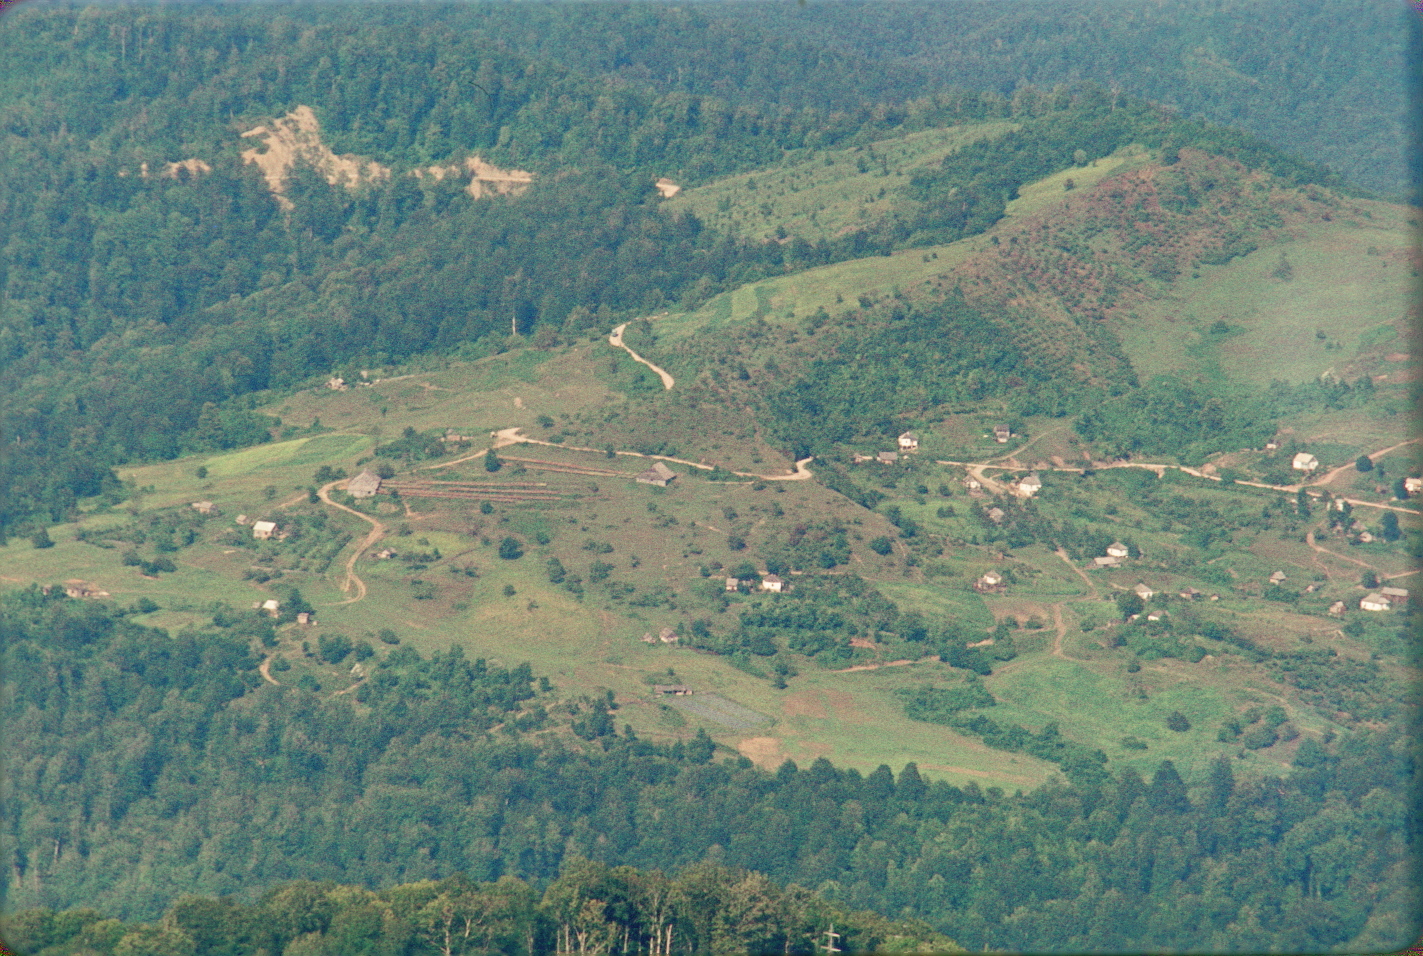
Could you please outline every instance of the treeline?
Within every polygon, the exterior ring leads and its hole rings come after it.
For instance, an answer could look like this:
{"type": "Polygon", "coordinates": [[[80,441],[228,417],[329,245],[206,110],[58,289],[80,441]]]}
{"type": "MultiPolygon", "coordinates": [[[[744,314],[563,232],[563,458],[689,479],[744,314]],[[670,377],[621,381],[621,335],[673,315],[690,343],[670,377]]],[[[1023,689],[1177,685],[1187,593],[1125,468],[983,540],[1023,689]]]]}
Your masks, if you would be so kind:
{"type": "Polygon", "coordinates": [[[780,887],[761,874],[707,864],[696,865],[675,876],[571,858],[542,893],[514,876],[480,884],[462,874],[396,886],[377,892],[358,886],[306,881],[283,883],[263,892],[256,902],[187,896],[175,902],[155,924],[127,924],[92,909],[20,911],[5,918],[4,939],[23,956],[122,956],[142,952],[171,956],[225,956],[260,952],[279,956],[459,956],[478,953],[530,956],[577,953],[593,956],[701,956],[705,954],[809,954],[827,951],[854,953],[961,953],[957,943],[916,920],[890,920],[872,912],[852,912],[796,885],[780,887]]]}
{"type": "Polygon", "coordinates": [[[713,8],[716,16],[739,26],[754,18],[757,29],[825,47],[840,55],[866,57],[880,76],[908,80],[914,70],[926,74],[917,90],[935,82],[995,90],[1012,97],[1084,80],[1168,105],[1180,114],[1238,127],[1293,153],[1318,159],[1356,183],[1385,196],[1402,197],[1418,185],[1417,167],[1408,163],[1410,91],[1405,67],[1419,45],[1419,25],[1407,9],[1387,0],[1325,0],[1299,12],[1265,11],[1252,2],[1225,0],[1178,9],[1139,6],[1126,9],[1109,0],[1041,0],[1010,5],[908,3],[885,8],[869,4],[846,4],[823,8],[723,5],[713,8]]]}
{"type": "MultiPolygon", "coordinates": [[[[1089,950],[1234,948],[1289,952],[1328,949],[1386,950],[1416,936],[1417,897],[1408,862],[1417,851],[1418,819],[1409,795],[1415,772],[1407,729],[1365,729],[1310,746],[1287,778],[1237,780],[1224,759],[1201,781],[1187,783],[1165,762],[1146,781],[1128,768],[1082,783],[1050,783],[1025,796],[924,780],[912,764],[862,775],[821,761],[768,774],[741,758],[720,759],[709,738],[653,744],[617,726],[617,704],[598,697],[554,707],[526,668],[501,669],[451,653],[424,658],[401,647],[369,668],[362,705],[262,682],[254,664],[271,622],[242,612],[217,614],[225,625],[172,636],[133,624],[111,607],[31,590],[0,597],[10,787],[5,809],[7,905],[14,910],[90,907],[121,920],[161,920],[143,934],[177,928],[164,914],[183,895],[228,896],[255,902],[297,892],[332,919],[293,926],[289,937],[332,932],[336,897],[353,900],[368,938],[378,937],[396,897],[331,888],[272,889],[291,879],[353,883],[370,888],[464,876],[475,884],[516,876],[543,894],[575,858],[682,873],[699,863],[742,868],[812,889],[832,906],[915,916],[968,948],[1089,950]]],[[[312,938],[298,952],[381,952],[312,938]]],[[[1046,728],[1019,742],[1027,752],[1056,745],[1046,728]]],[[[528,938],[496,940],[491,951],[524,954],[528,938]]],[[[420,898],[418,910],[457,885],[451,882],[420,898]]],[[[238,913],[235,903],[207,903],[213,913],[238,913]]],[[[755,883],[771,911],[780,896],[755,883]]]]}

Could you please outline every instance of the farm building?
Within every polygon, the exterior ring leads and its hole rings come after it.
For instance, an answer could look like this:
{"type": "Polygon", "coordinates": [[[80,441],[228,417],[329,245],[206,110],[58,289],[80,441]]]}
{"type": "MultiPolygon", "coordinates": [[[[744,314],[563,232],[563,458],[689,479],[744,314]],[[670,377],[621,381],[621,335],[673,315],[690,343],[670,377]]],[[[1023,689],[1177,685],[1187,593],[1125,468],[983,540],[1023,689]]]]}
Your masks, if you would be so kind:
{"type": "Polygon", "coordinates": [[[1153,590],[1142,582],[1140,582],[1131,590],[1136,594],[1144,601],[1150,600],[1156,594],[1153,590]]]}
{"type": "Polygon", "coordinates": [[[1111,555],[1098,556],[1093,559],[1095,566],[1100,567],[1118,567],[1121,563],[1119,558],[1111,555]]]}
{"type": "Polygon", "coordinates": [[[1415,477],[1406,477],[1404,480],[1404,489],[1409,496],[1416,496],[1423,492],[1423,478],[1415,477]]]}
{"type": "Polygon", "coordinates": [[[190,507],[203,516],[212,516],[220,513],[212,501],[199,501],[191,503],[190,507]]]}
{"type": "Polygon", "coordinates": [[[738,591],[741,583],[739,579],[734,577],[727,577],[725,583],[725,590],[728,592],[733,592],[738,591]]]}
{"type": "Polygon", "coordinates": [[[655,186],[661,198],[671,198],[681,191],[681,186],[662,176],[655,181],[655,186]]]}
{"type": "Polygon", "coordinates": [[[976,583],[976,587],[981,590],[996,588],[1003,584],[1003,576],[997,571],[990,570],[981,576],[976,583]]]}
{"type": "Polygon", "coordinates": [[[1392,606],[1390,601],[1381,594],[1375,593],[1364,596],[1360,602],[1360,609],[1366,611],[1382,612],[1390,610],[1392,606]]]}
{"type": "Polygon", "coordinates": [[[692,694],[691,688],[686,685],[680,684],[654,684],[653,689],[654,693],[659,695],[676,696],[688,696],[692,694]]]}
{"type": "Polygon", "coordinates": [[[1329,614],[1336,616],[1341,616],[1345,614],[1346,610],[1346,606],[1343,601],[1335,601],[1328,609],[1329,614]]]}
{"type": "Polygon", "coordinates": [[[260,609],[266,612],[272,617],[276,618],[279,614],[280,604],[276,599],[268,599],[261,603],[260,609]]]}
{"type": "Polygon", "coordinates": [[[276,534],[277,528],[276,522],[268,521],[255,521],[252,526],[252,534],[254,539],[259,540],[268,540],[276,534]]]}
{"type": "Polygon", "coordinates": [[[310,625],[313,621],[313,616],[311,612],[299,612],[296,617],[296,623],[299,625],[310,625]]]}
{"type": "Polygon", "coordinates": [[[659,640],[665,644],[675,644],[679,642],[680,638],[673,628],[664,626],[659,632],[659,640]]]}
{"type": "Polygon", "coordinates": [[[898,462],[899,456],[897,452],[893,451],[880,451],[877,456],[877,462],[890,464],[898,462]]]}
{"type": "Polygon", "coordinates": [[[382,480],[379,475],[369,470],[363,470],[360,474],[351,479],[347,485],[347,491],[353,498],[362,499],[372,497],[379,492],[382,480]]]}
{"type": "Polygon", "coordinates": [[[1287,580],[1287,576],[1282,570],[1275,570],[1269,577],[1269,583],[1273,585],[1278,585],[1287,580]]]}
{"type": "Polygon", "coordinates": [[[766,591],[779,593],[783,590],[784,582],[780,577],[774,574],[769,574],[761,580],[761,588],[766,591]]]}
{"type": "Polygon", "coordinates": [[[1319,467],[1319,462],[1317,458],[1311,454],[1304,452],[1300,452],[1295,455],[1292,461],[1292,468],[1303,472],[1307,474],[1311,473],[1319,467]]]}
{"type": "Polygon", "coordinates": [[[1006,443],[1013,435],[1011,428],[1005,424],[994,425],[993,432],[995,440],[999,443],[1006,443]]]}
{"type": "Polygon", "coordinates": [[[995,524],[1000,524],[1006,516],[1002,510],[996,507],[992,507],[985,515],[995,524]]]}
{"type": "Polygon", "coordinates": [[[965,487],[972,492],[981,490],[982,486],[981,481],[970,475],[964,480],[965,487]]]}
{"type": "Polygon", "coordinates": [[[1037,474],[1033,473],[1020,480],[1016,486],[1018,493],[1023,497],[1031,497],[1041,490],[1042,486],[1041,480],[1037,474]]]}
{"type": "Polygon", "coordinates": [[[1391,587],[1383,587],[1378,593],[1394,607],[1401,607],[1407,605],[1409,598],[1409,593],[1406,589],[1391,587]]]}
{"type": "Polygon", "coordinates": [[[919,439],[913,432],[906,432],[898,436],[897,442],[900,450],[908,451],[917,449],[919,444],[919,439]]]}
{"type": "Polygon", "coordinates": [[[1105,551],[1107,556],[1119,559],[1126,558],[1130,555],[1129,547],[1120,541],[1115,541],[1108,545],[1105,551]]]}
{"type": "Polygon", "coordinates": [[[635,480],[639,483],[653,485],[659,487],[666,487],[677,475],[663,462],[659,461],[654,463],[652,467],[636,475],[635,480]]]}

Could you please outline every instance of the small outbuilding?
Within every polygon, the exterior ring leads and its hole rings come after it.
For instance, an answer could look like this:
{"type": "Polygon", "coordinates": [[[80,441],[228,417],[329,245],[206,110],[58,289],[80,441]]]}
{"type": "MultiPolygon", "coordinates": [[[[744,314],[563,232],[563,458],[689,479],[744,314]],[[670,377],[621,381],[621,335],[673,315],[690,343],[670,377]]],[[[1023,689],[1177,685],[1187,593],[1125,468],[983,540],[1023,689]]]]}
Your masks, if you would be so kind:
{"type": "Polygon", "coordinates": [[[1042,486],[1042,482],[1040,478],[1036,473],[1032,473],[1020,480],[1016,486],[1018,493],[1023,497],[1031,497],[1041,490],[1042,486]]]}
{"type": "Polygon", "coordinates": [[[767,574],[761,581],[761,586],[762,590],[776,593],[780,593],[783,589],[784,583],[780,577],[774,574],[767,574]]]}
{"type": "Polygon", "coordinates": [[[1319,462],[1317,458],[1311,454],[1304,452],[1300,452],[1295,455],[1292,460],[1292,468],[1307,474],[1311,473],[1319,467],[1319,462]]]}
{"type": "Polygon", "coordinates": [[[993,432],[995,440],[999,443],[1006,443],[1013,435],[1011,428],[1005,424],[994,425],[993,432]]]}
{"type": "Polygon", "coordinates": [[[1131,589],[1137,595],[1144,601],[1150,600],[1156,594],[1153,590],[1142,582],[1140,582],[1131,589]]]}
{"type": "Polygon", "coordinates": [[[919,445],[919,441],[918,436],[911,432],[906,432],[898,436],[897,440],[900,450],[909,451],[917,449],[919,445]]]}
{"type": "Polygon", "coordinates": [[[1130,551],[1129,547],[1120,541],[1115,541],[1108,545],[1105,551],[1106,555],[1114,558],[1121,559],[1129,557],[1130,551]]]}
{"type": "Polygon", "coordinates": [[[635,480],[639,483],[653,485],[659,487],[665,487],[678,476],[663,462],[657,461],[648,469],[636,475],[635,480]]]}
{"type": "Polygon", "coordinates": [[[897,463],[899,459],[899,452],[891,451],[882,451],[877,454],[877,461],[884,464],[890,464],[897,463]]]}
{"type": "Polygon", "coordinates": [[[374,496],[379,492],[382,481],[381,476],[368,469],[348,481],[346,490],[353,498],[362,499],[374,496]]]}
{"type": "Polygon", "coordinates": [[[268,540],[276,534],[277,530],[277,526],[275,522],[269,521],[255,521],[252,525],[252,534],[254,539],[259,540],[268,540]]]}

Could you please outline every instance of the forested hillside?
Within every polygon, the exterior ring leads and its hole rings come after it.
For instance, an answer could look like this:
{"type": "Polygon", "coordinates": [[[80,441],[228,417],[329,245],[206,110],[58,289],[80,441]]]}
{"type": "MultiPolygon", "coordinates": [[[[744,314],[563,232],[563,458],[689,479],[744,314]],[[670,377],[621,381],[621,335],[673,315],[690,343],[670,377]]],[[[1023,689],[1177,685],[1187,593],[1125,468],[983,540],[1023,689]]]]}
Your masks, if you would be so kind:
{"type": "MultiPolygon", "coordinates": [[[[501,40],[486,8],[449,8],[434,19],[404,8],[381,8],[359,23],[317,6],[270,15],[252,10],[148,11],[135,19],[95,8],[73,15],[36,8],[10,16],[2,36],[6,160],[0,341],[11,454],[1,468],[10,492],[0,513],[0,534],[63,519],[78,499],[112,488],[108,465],[252,443],[272,424],[248,413],[241,398],[353,365],[399,361],[433,350],[478,355],[506,347],[510,333],[548,343],[673,303],[692,304],[746,280],[900,246],[952,240],[988,228],[1023,182],[1129,143],[1194,142],[1301,181],[1331,181],[1324,172],[1233,133],[1177,121],[1147,106],[1090,90],[1074,95],[943,94],[888,108],[789,108],[776,101],[777,76],[759,77],[763,98],[686,93],[519,52],[501,40]],[[788,150],[805,152],[933,126],[1004,116],[1031,121],[1009,137],[971,146],[913,181],[906,215],[812,245],[750,242],[707,231],[694,217],[660,213],[651,181],[659,175],[686,181],[772,163],[788,150]],[[309,105],[332,152],[384,163],[394,174],[348,189],[298,165],[278,203],[256,168],[239,156],[251,128],[309,105]],[[456,180],[411,174],[432,164],[460,162],[471,155],[534,172],[534,185],[522,196],[469,201],[456,180]]],[[[571,8],[548,8],[540,17],[571,17],[571,8]]],[[[602,27],[616,33],[627,10],[602,27]]]]}
{"type": "Polygon", "coordinates": [[[1392,199],[1410,194],[1418,187],[1416,128],[1408,102],[1416,93],[1420,23],[1410,5],[1389,0],[1329,0],[1301,9],[1230,0],[1169,5],[1044,0],[1030,3],[849,3],[747,7],[731,4],[710,7],[716,17],[738,25],[754,18],[757,27],[802,42],[819,42],[840,55],[865,57],[884,75],[918,75],[930,82],[995,89],[1010,97],[1022,84],[1043,87],[1088,80],[1171,106],[1183,113],[1246,129],[1268,141],[1332,167],[1350,180],[1392,199]]]}
{"type": "MultiPolygon", "coordinates": [[[[248,644],[273,640],[266,616],[220,611],[213,626],[167,639],[126,620],[117,609],[32,591],[3,596],[10,785],[27,799],[7,802],[9,909],[88,907],[123,920],[156,920],[178,896],[253,895],[286,879],[325,880],[378,889],[462,873],[475,882],[514,876],[548,888],[546,902],[581,880],[574,858],[676,871],[702,861],[746,869],[814,889],[829,905],[913,916],[968,947],[1073,951],[1151,948],[1300,952],[1393,940],[1417,911],[1417,892],[1403,879],[1420,828],[1416,808],[1402,797],[1414,770],[1406,729],[1365,730],[1299,750],[1289,778],[1238,781],[1225,759],[1205,779],[1184,781],[1168,760],[1147,781],[1133,771],[1047,786],[1025,795],[924,781],[914,765],[862,775],[823,761],[766,772],[720,754],[706,734],[669,746],[639,740],[600,697],[555,701],[527,667],[494,668],[454,650],[425,659],[404,647],[381,659],[351,701],[265,685],[248,644]]],[[[393,906],[414,932],[423,903],[448,887],[349,895],[347,905],[393,906]]],[[[765,952],[757,938],[720,944],[682,930],[672,952],[765,952]]],[[[325,932],[335,910],[308,902],[312,914],[303,932],[325,932]]],[[[592,916],[588,932],[616,931],[619,919],[612,910],[592,916]]],[[[270,906],[294,892],[311,901],[328,888],[266,891],[270,906]]],[[[521,935],[500,945],[504,953],[530,952],[521,935]]],[[[18,932],[39,934],[40,918],[24,916],[18,932]]],[[[186,952],[217,952],[217,940],[186,952]]],[[[703,907],[687,919],[712,919],[703,907]]]]}

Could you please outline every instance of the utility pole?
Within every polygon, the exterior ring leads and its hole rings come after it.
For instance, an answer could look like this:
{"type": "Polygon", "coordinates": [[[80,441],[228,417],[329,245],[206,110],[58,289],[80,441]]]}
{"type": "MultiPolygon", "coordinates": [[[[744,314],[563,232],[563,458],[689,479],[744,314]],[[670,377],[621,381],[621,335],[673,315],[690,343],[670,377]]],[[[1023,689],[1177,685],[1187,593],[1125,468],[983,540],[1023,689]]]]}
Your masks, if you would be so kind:
{"type": "Polygon", "coordinates": [[[843,951],[837,946],[837,942],[841,935],[835,932],[833,922],[826,934],[827,942],[826,941],[824,952],[828,954],[836,954],[843,951]]]}

